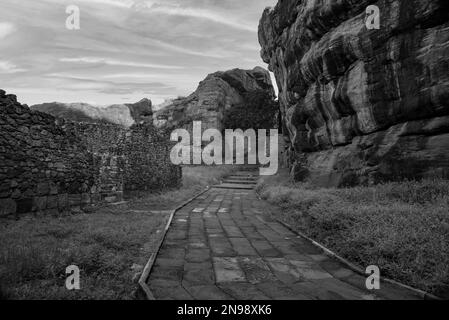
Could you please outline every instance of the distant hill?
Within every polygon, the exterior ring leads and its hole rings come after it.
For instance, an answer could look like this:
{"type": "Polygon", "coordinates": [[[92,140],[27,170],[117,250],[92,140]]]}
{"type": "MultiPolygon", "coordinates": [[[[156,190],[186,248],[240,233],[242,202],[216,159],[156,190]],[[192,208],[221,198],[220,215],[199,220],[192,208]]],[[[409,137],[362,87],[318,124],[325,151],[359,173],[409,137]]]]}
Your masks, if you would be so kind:
{"type": "Polygon", "coordinates": [[[152,102],[148,99],[144,99],[134,104],[117,104],[102,108],[83,103],[62,103],[56,102],[40,104],[29,107],[34,110],[50,114],[57,117],[78,122],[84,122],[97,123],[102,122],[122,125],[129,128],[131,125],[145,121],[151,122],[153,113],[152,110],[152,102]]]}

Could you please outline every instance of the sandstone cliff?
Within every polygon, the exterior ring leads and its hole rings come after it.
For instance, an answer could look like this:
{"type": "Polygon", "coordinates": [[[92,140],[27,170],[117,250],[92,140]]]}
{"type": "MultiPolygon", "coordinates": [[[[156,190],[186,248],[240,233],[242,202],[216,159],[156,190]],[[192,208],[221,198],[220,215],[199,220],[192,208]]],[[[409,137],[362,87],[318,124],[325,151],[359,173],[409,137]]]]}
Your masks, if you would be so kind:
{"type": "Polygon", "coordinates": [[[221,130],[224,111],[232,106],[243,102],[243,94],[249,92],[261,90],[269,91],[272,95],[274,92],[269,72],[261,67],[257,67],[252,70],[247,70],[235,69],[224,72],[218,72],[208,75],[199,85],[196,91],[186,98],[179,98],[155,113],[155,118],[157,126],[167,126],[170,128],[178,128],[187,126],[194,120],[201,120],[203,123],[203,128],[216,128],[221,130]]]}
{"type": "Polygon", "coordinates": [[[143,99],[135,104],[118,104],[109,106],[105,108],[96,107],[85,103],[59,103],[57,102],[34,105],[30,107],[33,110],[47,113],[57,117],[78,122],[82,122],[95,123],[99,122],[117,124],[127,127],[144,122],[151,123],[153,114],[152,107],[152,102],[148,99],[143,99]]]}
{"type": "Polygon", "coordinates": [[[338,1],[286,0],[279,2],[275,8],[267,8],[260,22],[259,35],[264,60],[275,74],[279,88],[284,130],[291,144],[293,169],[298,178],[307,179],[322,185],[344,185],[405,178],[416,178],[434,175],[449,177],[449,2],[445,0],[382,0],[338,1]],[[380,10],[380,29],[368,30],[365,24],[366,8],[370,5],[377,5],[380,10]]]}

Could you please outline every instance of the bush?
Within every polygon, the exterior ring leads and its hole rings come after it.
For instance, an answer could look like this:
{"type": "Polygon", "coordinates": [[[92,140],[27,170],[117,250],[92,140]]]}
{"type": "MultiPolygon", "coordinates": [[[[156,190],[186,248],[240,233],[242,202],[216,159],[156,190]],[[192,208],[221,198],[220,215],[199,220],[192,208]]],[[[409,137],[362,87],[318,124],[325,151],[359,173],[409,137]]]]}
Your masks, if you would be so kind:
{"type": "Polygon", "coordinates": [[[247,92],[244,96],[244,102],[241,104],[235,105],[225,112],[224,121],[224,125],[226,129],[240,129],[244,130],[251,129],[272,129],[277,127],[277,115],[279,111],[279,105],[270,94],[264,91],[247,92]]]}

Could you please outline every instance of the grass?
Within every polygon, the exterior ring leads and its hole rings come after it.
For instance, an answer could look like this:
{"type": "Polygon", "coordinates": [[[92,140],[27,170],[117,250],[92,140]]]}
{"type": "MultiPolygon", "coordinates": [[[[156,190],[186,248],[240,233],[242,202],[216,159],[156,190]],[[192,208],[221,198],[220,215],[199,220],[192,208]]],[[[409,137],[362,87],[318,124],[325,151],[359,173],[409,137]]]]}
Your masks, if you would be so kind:
{"type": "Polygon", "coordinates": [[[364,268],[370,265],[378,265],[382,271],[382,275],[449,299],[449,181],[443,180],[408,181],[382,184],[368,187],[359,187],[340,189],[315,188],[307,184],[290,182],[287,173],[284,172],[277,176],[266,178],[258,185],[257,190],[261,197],[283,210],[274,210],[274,215],[351,261],[364,268]]]}
{"type": "Polygon", "coordinates": [[[237,170],[239,166],[233,165],[224,165],[220,166],[187,166],[183,168],[183,187],[199,186],[204,187],[219,183],[222,178],[231,174],[237,170]]]}
{"type": "Polygon", "coordinates": [[[209,185],[219,182],[220,178],[231,173],[235,169],[229,165],[221,167],[186,167],[183,171],[183,187],[178,190],[170,190],[156,194],[148,194],[140,198],[133,199],[125,206],[102,208],[90,214],[69,215],[57,218],[53,217],[25,217],[18,221],[0,220],[0,299],[74,299],[105,300],[109,299],[120,300],[133,299],[137,287],[133,280],[139,272],[132,269],[133,264],[144,266],[155,248],[165,226],[169,213],[163,210],[173,209],[179,204],[195,195],[209,185]],[[81,291],[68,291],[65,287],[66,267],[73,264],[81,269],[81,291]]]}
{"type": "Polygon", "coordinates": [[[132,280],[135,271],[131,270],[133,264],[145,265],[145,259],[152,251],[152,246],[156,241],[157,231],[162,229],[167,217],[163,214],[138,213],[117,208],[106,208],[90,215],[85,214],[55,218],[25,218],[18,221],[0,224],[0,241],[3,245],[0,249],[0,284],[5,297],[11,299],[132,299],[136,287],[132,280]],[[65,287],[65,268],[73,263],[81,269],[81,291],[68,291],[65,287]]]}

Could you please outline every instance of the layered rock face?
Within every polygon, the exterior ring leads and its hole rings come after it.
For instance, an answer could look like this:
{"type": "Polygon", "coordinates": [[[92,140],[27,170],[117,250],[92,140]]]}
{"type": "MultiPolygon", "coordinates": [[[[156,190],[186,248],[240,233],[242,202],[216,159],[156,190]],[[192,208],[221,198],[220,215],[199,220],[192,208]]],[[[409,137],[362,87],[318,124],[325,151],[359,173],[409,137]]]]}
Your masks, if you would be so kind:
{"type": "Polygon", "coordinates": [[[196,91],[188,97],[176,99],[170,104],[155,113],[156,123],[161,126],[167,126],[171,128],[179,128],[187,126],[195,120],[201,120],[203,124],[203,129],[214,128],[221,130],[224,111],[232,106],[243,102],[243,94],[249,92],[261,90],[268,91],[274,95],[274,91],[269,72],[261,67],[257,67],[252,70],[246,70],[236,69],[224,72],[218,72],[208,75],[199,85],[196,91]]]}
{"type": "Polygon", "coordinates": [[[47,113],[59,118],[79,122],[98,123],[98,122],[122,125],[122,126],[129,127],[135,124],[148,123],[152,123],[153,119],[152,103],[151,100],[145,98],[138,102],[133,104],[119,104],[113,105],[103,108],[97,107],[84,103],[61,103],[55,102],[36,105],[31,106],[31,109],[34,110],[47,113]]]}
{"type": "Polygon", "coordinates": [[[360,0],[355,2],[347,0],[290,0],[279,2],[274,9],[266,9],[260,22],[259,35],[264,60],[275,74],[279,88],[284,131],[289,140],[294,154],[291,158],[296,178],[307,179],[320,185],[337,186],[410,178],[418,178],[435,175],[449,177],[449,2],[445,0],[360,0]],[[380,29],[368,29],[365,22],[368,5],[376,5],[380,10],[380,29]]]}

